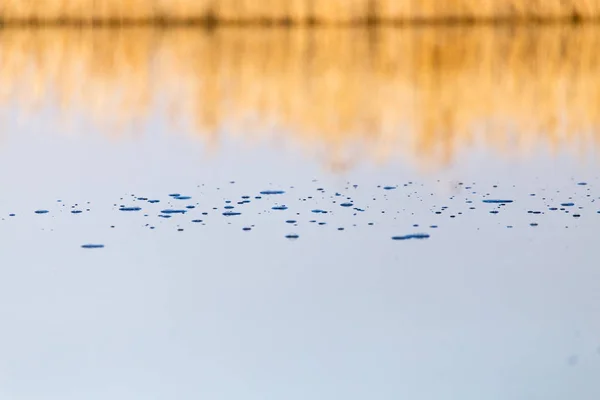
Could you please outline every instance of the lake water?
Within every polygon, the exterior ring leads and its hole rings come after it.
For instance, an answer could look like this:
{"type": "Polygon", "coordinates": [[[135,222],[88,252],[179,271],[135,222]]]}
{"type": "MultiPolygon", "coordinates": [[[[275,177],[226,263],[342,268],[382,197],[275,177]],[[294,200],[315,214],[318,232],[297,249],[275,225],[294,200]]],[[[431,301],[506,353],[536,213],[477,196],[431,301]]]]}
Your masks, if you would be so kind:
{"type": "Polygon", "coordinates": [[[598,149],[600,142],[600,27],[550,26],[525,27],[422,27],[369,30],[249,28],[197,29],[0,29],[0,297],[0,399],[448,399],[596,399],[600,397],[600,249],[596,244],[600,225],[600,191],[598,149]]]}

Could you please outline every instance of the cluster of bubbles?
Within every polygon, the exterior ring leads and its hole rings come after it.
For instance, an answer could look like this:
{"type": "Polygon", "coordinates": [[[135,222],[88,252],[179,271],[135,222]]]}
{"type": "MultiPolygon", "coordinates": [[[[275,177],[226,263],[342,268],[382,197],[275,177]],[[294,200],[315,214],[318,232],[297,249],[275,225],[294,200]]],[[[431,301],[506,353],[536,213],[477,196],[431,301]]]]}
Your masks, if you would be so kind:
{"type": "MultiPolygon", "coordinates": [[[[311,216],[307,222],[321,226],[327,225],[340,210],[344,216],[377,213],[385,214],[386,210],[378,209],[369,202],[377,200],[379,194],[387,201],[391,192],[396,192],[399,196],[399,204],[403,204],[402,197],[406,200],[412,197],[422,202],[425,195],[419,192],[418,187],[425,187],[412,182],[397,185],[378,185],[370,201],[354,199],[361,196],[352,196],[335,191],[330,193],[323,187],[316,187],[316,195],[310,195],[298,198],[300,204],[315,202],[322,205],[321,199],[327,202],[327,208],[313,208],[309,206],[307,210],[297,210],[284,201],[289,199],[287,190],[262,190],[252,194],[245,194],[233,199],[223,198],[223,204],[216,206],[207,206],[202,200],[202,195],[198,196],[200,201],[196,201],[194,196],[171,192],[165,199],[159,199],[133,195],[128,198],[121,198],[121,203],[113,203],[113,210],[122,213],[143,213],[144,217],[150,217],[152,213],[160,219],[185,218],[192,216],[188,221],[194,224],[207,225],[203,218],[211,214],[217,214],[227,219],[239,217],[248,212],[247,204],[262,202],[258,215],[288,211],[295,214],[295,218],[282,218],[282,222],[293,227],[299,226],[299,219],[306,214],[311,216]]],[[[561,196],[539,195],[531,192],[525,197],[541,199],[540,208],[530,209],[517,204],[528,202],[502,197],[495,197],[488,191],[477,191],[475,183],[469,184],[459,182],[454,185],[464,196],[450,196],[449,201],[463,200],[461,210],[452,211],[449,206],[444,205],[427,207],[427,211],[436,217],[447,216],[451,219],[456,219],[468,212],[478,209],[478,204],[491,215],[498,215],[508,207],[518,207],[519,212],[526,212],[531,219],[528,225],[533,228],[539,227],[539,216],[549,213],[563,213],[573,218],[581,218],[585,206],[577,204],[571,195],[564,197],[559,190],[555,192],[561,196]]],[[[420,231],[420,224],[412,224],[412,230],[419,228],[417,232],[406,232],[390,237],[394,241],[425,240],[431,237],[431,231],[439,228],[438,224],[428,226],[428,232],[420,231]]],[[[578,198],[594,203],[596,199],[592,196],[590,186],[585,182],[575,182],[577,187],[583,187],[584,193],[577,193],[578,198]]],[[[70,214],[83,214],[91,209],[75,204],[70,207],[70,214]]],[[[88,243],[80,247],[87,249],[95,249],[104,248],[104,244],[88,243]]],[[[344,191],[358,193],[359,185],[348,183],[344,191]]],[[[284,236],[289,240],[298,240],[301,235],[291,232],[284,236]]],[[[50,210],[40,209],[33,212],[38,215],[52,214],[50,210]]],[[[244,232],[251,232],[255,225],[241,227],[244,232]]],[[[156,224],[147,223],[143,226],[152,230],[156,229],[156,224]]],[[[414,214],[405,204],[402,212],[414,214]]],[[[62,200],[58,200],[63,208],[69,208],[62,200]]],[[[181,225],[177,225],[177,231],[184,231],[181,225]]],[[[373,226],[376,222],[368,221],[367,226],[373,226]]],[[[336,230],[345,231],[346,227],[340,226],[336,230]]],[[[513,229],[514,225],[506,225],[507,229],[513,229]]],[[[498,185],[493,185],[493,189],[498,189],[498,185]]],[[[9,217],[17,217],[12,212],[9,217]]],[[[426,195],[434,196],[433,192],[426,195]]]]}

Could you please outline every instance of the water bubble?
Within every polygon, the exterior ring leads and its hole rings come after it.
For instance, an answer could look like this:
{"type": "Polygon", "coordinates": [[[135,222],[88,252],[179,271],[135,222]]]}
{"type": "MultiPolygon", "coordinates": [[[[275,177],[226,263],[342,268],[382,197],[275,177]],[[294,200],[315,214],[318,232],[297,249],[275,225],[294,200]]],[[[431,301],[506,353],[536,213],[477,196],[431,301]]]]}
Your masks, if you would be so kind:
{"type": "Polygon", "coordinates": [[[285,191],[279,190],[267,190],[259,192],[261,193],[259,194],[263,195],[280,195],[285,194],[285,191]]]}
{"type": "Polygon", "coordinates": [[[486,199],[482,201],[484,202],[482,203],[491,204],[509,204],[515,202],[512,200],[506,200],[490,199],[486,199]]]}
{"type": "Polygon", "coordinates": [[[81,246],[84,249],[100,249],[106,247],[102,244],[85,244],[81,246]]]}
{"type": "Polygon", "coordinates": [[[120,211],[129,212],[137,212],[142,210],[142,208],[138,207],[120,207],[119,209],[120,211]]]}
{"type": "Polygon", "coordinates": [[[169,209],[165,210],[163,210],[162,209],[161,214],[168,214],[166,215],[175,214],[183,214],[187,213],[187,210],[169,209]]]}
{"type": "Polygon", "coordinates": [[[397,241],[402,241],[415,239],[417,240],[421,240],[430,238],[430,234],[418,233],[416,234],[412,234],[401,236],[396,236],[392,237],[392,240],[397,241]]]}

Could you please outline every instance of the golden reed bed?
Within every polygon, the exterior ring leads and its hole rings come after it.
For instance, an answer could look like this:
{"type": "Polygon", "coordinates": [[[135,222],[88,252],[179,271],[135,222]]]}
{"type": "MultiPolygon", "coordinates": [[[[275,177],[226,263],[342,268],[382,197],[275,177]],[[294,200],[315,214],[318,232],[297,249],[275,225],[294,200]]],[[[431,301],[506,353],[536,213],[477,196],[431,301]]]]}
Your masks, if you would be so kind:
{"type": "Polygon", "coordinates": [[[3,0],[0,4],[0,21],[7,23],[169,23],[193,22],[254,23],[346,23],[432,21],[525,20],[572,20],[595,19],[600,17],[600,0],[3,0]]]}
{"type": "Polygon", "coordinates": [[[0,107],[15,106],[31,117],[40,106],[60,107],[59,117],[68,122],[85,116],[105,132],[115,136],[143,130],[139,127],[149,120],[167,120],[174,135],[185,131],[216,145],[225,133],[245,142],[266,141],[275,146],[282,142],[315,151],[334,167],[344,168],[365,160],[413,162],[428,166],[450,162],[473,146],[483,146],[514,157],[539,148],[584,154],[600,142],[600,26],[548,26],[537,27],[451,26],[372,29],[300,28],[220,28],[212,31],[184,28],[166,30],[145,28],[115,29],[0,29],[0,107]]]}

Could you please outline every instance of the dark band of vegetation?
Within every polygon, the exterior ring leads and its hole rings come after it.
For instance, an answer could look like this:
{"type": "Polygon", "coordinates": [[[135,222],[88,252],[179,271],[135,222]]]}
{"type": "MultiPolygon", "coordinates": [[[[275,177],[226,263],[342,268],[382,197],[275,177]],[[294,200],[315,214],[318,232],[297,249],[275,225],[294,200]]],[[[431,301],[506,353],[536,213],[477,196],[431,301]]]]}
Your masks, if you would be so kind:
{"type": "Polygon", "coordinates": [[[600,17],[600,0],[35,0],[3,0],[0,4],[0,23],[7,25],[17,24],[40,25],[199,25],[229,24],[278,25],[378,24],[496,22],[566,22],[596,20],[600,17]]]}

